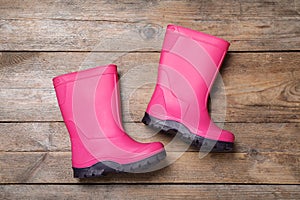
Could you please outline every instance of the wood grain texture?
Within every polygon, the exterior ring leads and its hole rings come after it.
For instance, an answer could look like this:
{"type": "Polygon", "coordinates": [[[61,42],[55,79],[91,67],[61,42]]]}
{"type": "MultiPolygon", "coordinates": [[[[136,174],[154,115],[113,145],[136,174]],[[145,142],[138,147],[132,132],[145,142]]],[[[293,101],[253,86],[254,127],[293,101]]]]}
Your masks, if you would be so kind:
{"type": "Polygon", "coordinates": [[[221,185],[215,184],[217,185],[87,185],[18,185],[6,185],[0,186],[0,198],[4,200],[9,199],[52,199],[114,199],[192,199],[222,199],[226,200],[237,199],[249,200],[256,199],[268,200],[279,199],[300,199],[300,185],[289,185],[291,186],[281,185],[221,185]]]}
{"type": "MultiPolygon", "coordinates": [[[[300,153],[300,145],[299,124],[295,123],[226,123],[224,128],[235,133],[236,137],[235,148],[235,152],[239,153],[264,152],[277,152],[300,153]]],[[[47,123],[0,123],[0,151],[12,152],[33,151],[70,151],[70,145],[69,136],[64,124],[63,122],[47,123]]],[[[181,141],[177,141],[172,137],[156,131],[147,127],[141,123],[124,123],[124,126],[129,135],[135,139],[142,142],[147,142],[160,141],[164,143],[168,151],[172,152],[175,151],[198,151],[198,149],[192,148],[187,149],[186,144],[181,141]]]]}
{"type": "Polygon", "coordinates": [[[45,20],[34,19],[28,20],[26,19],[0,20],[0,28],[0,51],[93,51],[160,51],[164,37],[165,27],[170,23],[185,26],[223,38],[231,42],[230,51],[255,51],[278,50],[299,50],[299,45],[300,38],[299,33],[298,18],[286,19],[265,18],[256,20],[252,19],[242,20],[233,19],[215,20],[201,20],[197,21],[193,20],[180,23],[175,21],[163,22],[157,21],[153,22],[149,21],[133,23],[115,22],[100,21],[56,20],[45,19],[45,20]]]}
{"type": "Polygon", "coordinates": [[[37,0],[27,1],[16,0],[12,2],[8,0],[1,0],[0,8],[2,19],[53,19],[76,20],[102,20],[113,21],[136,22],[145,20],[162,21],[166,22],[175,20],[182,22],[186,22],[190,20],[201,20],[205,19],[216,20],[232,18],[235,19],[248,19],[267,18],[271,17],[276,18],[283,18],[299,17],[300,5],[298,1],[290,0],[284,0],[280,1],[272,0],[253,1],[245,0],[242,1],[230,0],[223,2],[215,0],[209,1],[189,1],[175,0],[147,1],[138,0],[116,1],[107,1],[103,0],[95,1],[76,0],[71,2],[67,1],[55,1],[45,0],[41,2],[37,0]]]}
{"type": "Polygon", "coordinates": [[[0,8],[1,12],[1,29],[0,50],[31,50],[58,51],[91,50],[96,49],[100,51],[158,50],[160,50],[166,24],[173,23],[188,27],[222,37],[232,42],[231,50],[237,51],[274,50],[299,50],[299,26],[297,26],[299,18],[299,2],[290,0],[286,1],[240,1],[230,0],[225,2],[215,1],[132,1],[120,2],[100,1],[96,2],[84,1],[68,2],[36,1],[15,1],[1,0],[0,8]]]}
{"type": "MultiPolygon", "coordinates": [[[[0,109],[0,121],[62,121],[57,104],[51,80],[54,76],[73,71],[112,62],[117,64],[120,77],[124,122],[140,121],[152,94],[157,76],[157,63],[159,59],[159,53],[76,53],[2,53],[0,66],[0,98],[1,102],[0,109]]],[[[292,53],[230,53],[226,58],[221,72],[222,78],[217,80],[212,91],[211,111],[213,119],[218,122],[300,122],[300,95],[299,90],[300,78],[300,52],[292,53]]]]}
{"type": "Polygon", "coordinates": [[[68,1],[60,0],[52,1],[48,0],[42,1],[0,0],[0,176],[0,199],[188,199],[300,199],[300,135],[300,67],[300,0],[270,0],[252,1],[248,0],[204,1],[163,0],[89,1],[84,0],[68,1]],[[211,153],[200,159],[196,149],[190,148],[174,163],[159,171],[140,174],[120,174],[94,179],[80,180],[72,178],[71,158],[69,137],[58,108],[51,80],[54,76],[78,70],[111,63],[117,64],[120,77],[124,126],[131,137],[144,142],[161,141],[166,145],[168,156],[165,162],[169,162],[186,147],[180,140],[170,145],[172,137],[164,135],[135,122],[140,121],[153,91],[156,80],[158,61],[166,26],[171,23],[188,27],[221,37],[231,42],[230,52],[226,57],[221,73],[223,79],[218,78],[211,93],[211,99],[209,106],[213,120],[217,122],[227,122],[224,127],[236,134],[235,153],[211,153]]]}
{"type": "MultiPolygon", "coordinates": [[[[200,160],[198,152],[187,152],[174,163],[158,171],[138,174],[124,174],[110,175],[101,178],[80,180],[72,178],[71,159],[70,153],[66,152],[56,152],[44,153],[40,152],[30,153],[18,152],[14,153],[4,152],[0,152],[0,159],[1,164],[0,177],[1,183],[239,183],[282,184],[300,184],[299,153],[261,153],[257,152],[245,153],[229,153],[209,154],[200,160]]],[[[174,152],[169,152],[168,157],[164,162],[168,162],[181,154],[174,152]]]]}

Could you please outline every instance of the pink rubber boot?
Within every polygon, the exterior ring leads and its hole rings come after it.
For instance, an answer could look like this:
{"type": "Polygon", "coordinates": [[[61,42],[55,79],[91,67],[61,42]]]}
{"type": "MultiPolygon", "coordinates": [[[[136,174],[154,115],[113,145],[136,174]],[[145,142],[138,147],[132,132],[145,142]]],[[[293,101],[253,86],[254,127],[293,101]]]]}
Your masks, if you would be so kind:
{"type": "Polygon", "coordinates": [[[234,135],[228,131],[221,129],[214,124],[210,118],[207,108],[207,103],[209,92],[230,44],[226,41],[213,36],[182,27],[173,25],[168,25],[161,53],[157,84],[149,104],[142,122],[153,127],[161,129],[165,131],[175,130],[179,134],[181,139],[205,151],[233,151],[234,135]]]}
{"type": "Polygon", "coordinates": [[[166,155],[163,145],[159,142],[149,143],[139,143],[128,136],[123,129],[120,116],[120,104],[119,95],[117,69],[115,65],[109,65],[58,76],[53,79],[56,94],[63,118],[69,132],[71,140],[72,158],[72,164],[75,178],[94,177],[104,175],[111,172],[139,172],[154,165],[164,158],[166,155]]]}

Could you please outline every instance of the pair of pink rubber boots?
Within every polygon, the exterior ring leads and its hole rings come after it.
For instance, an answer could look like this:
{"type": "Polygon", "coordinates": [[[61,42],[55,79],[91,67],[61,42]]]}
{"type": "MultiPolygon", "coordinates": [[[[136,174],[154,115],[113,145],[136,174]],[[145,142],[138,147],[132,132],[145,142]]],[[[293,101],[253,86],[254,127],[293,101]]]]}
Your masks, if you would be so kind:
{"type": "MultiPolygon", "coordinates": [[[[122,126],[120,114],[120,98],[119,94],[117,69],[116,65],[111,64],[90,69],[58,76],[53,79],[56,94],[63,118],[71,138],[72,156],[72,164],[75,178],[95,177],[118,172],[139,172],[154,166],[166,157],[166,153],[163,144],[159,142],[147,143],[137,142],[127,135],[122,126]]],[[[176,131],[184,141],[204,150],[221,152],[233,150],[234,135],[228,131],[220,129],[211,120],[207,108],[207,101],[210,89],[218,72],[229,46],[228,42],[219,38],[179,26],[169,25],[167,28],[160,59],[157,83],[152,97],[142,120],[144,124],[166,131],[176,131]]]]}

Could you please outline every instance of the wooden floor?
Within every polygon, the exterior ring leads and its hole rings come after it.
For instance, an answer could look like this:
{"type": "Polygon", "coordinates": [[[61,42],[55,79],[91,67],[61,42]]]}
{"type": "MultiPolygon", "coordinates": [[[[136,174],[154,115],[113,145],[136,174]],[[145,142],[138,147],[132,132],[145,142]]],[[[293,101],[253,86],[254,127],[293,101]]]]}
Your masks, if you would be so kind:
{"type": "MultiPolygon", "coordinates": [[[[136,1],[62,1],[42,1],[0,0],[0,177],[0,199],[142,199],[162,199],[166,198],[191,199],[300,199],[300,0],[275,0],[177,1],[166,0],[136,1]],[[140,123],[141,118],[153,91],[160,51],[166,26],[170,23],[185,26],[221,37],[231,42],[230,50],[225,60],[221,73],[225,88],[225,92],[221,90],[222,82],[219,78],[214,85],[210,107],[214,121],[235,133],[236,137],[235,153],[212,153],[201,159],[196,149],[191,148],[186,152],[173,164],[156,172],[141,174],[120,174],[97,179],[79,180],[72,178],[70,146],[69,138],[57,104],[51,80],[56,75],[113,62],[117,64],[121,79],[121,92],[123,103],[123,116],[124,126],[130,135],[140,141],[162,141],[167,145],[172,138],[159,134],[149,138],[155,132],[140,123]],[[226,99],[226,117],[224,117],[224,95],[226,99]]],[[[168,154],[172,156],[182,149],[182,142],[168,149],[168,154]]]]}

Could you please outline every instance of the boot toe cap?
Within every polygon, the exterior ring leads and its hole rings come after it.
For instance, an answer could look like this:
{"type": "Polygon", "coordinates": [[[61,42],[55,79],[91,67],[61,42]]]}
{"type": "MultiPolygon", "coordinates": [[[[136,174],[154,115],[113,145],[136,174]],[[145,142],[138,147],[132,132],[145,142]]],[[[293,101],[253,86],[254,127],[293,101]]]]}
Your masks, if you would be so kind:
{"type": "Polygon", "coordinates": [[[226,142],[229,142],[234,143],[235,138],[234,134],[229,131],[226,130],[222,130],[219,140],[226,142]]]}

